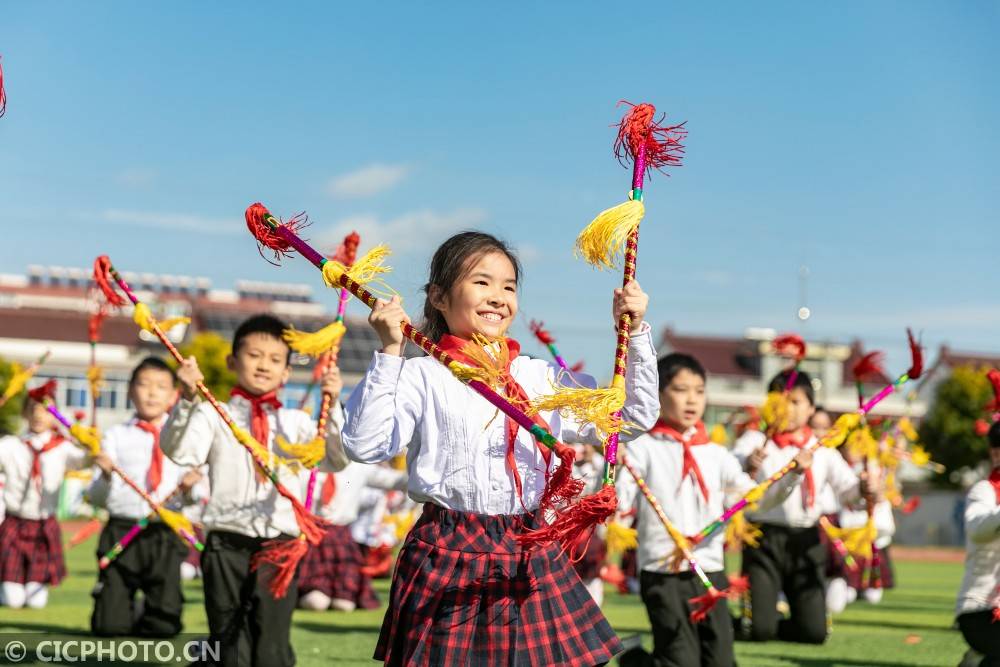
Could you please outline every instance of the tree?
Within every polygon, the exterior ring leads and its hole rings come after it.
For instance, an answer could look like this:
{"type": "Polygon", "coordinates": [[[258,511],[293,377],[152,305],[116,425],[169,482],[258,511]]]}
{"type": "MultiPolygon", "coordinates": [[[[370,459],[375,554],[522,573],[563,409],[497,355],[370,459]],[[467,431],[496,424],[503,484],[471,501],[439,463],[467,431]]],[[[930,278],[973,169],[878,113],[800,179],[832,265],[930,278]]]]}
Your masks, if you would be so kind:
{"type": "MultiPolygon", "coordinates": [[[[20,426],[20,419],[25,392],[23,391],[9,399],[0,410],[0,435],[17,433],[20,426]]],[[[18,365],[0,358],[0,394],[15,373],[21,369],[18,365]]]]}
{"type": "Polygon", "coordinates": [[[944,465],[950,473],[966,468],[974,468],[986,459],[988,446],[984,437],[976,434],[975,421],[985,417],[984,408],[993,396],[991,385],[985,374],[987,369],[978,369],[971,366],[961,366],[953,369],[952,374],[937,387],[932,408],[923,421],[919,430],[920,440],[931,455],[932,459],[944,465]]]}
{"type": "Polygon", "coordinates": [[[179,348],[184,357],[194,356],[205,379],[205,383],[212,393],[224,401],[237,381],[235,373],[227,369],[226,360],[231,351],[231,343],[217,333],[211,332],[202,332],[197,334],[186,344],[179,348]]]}

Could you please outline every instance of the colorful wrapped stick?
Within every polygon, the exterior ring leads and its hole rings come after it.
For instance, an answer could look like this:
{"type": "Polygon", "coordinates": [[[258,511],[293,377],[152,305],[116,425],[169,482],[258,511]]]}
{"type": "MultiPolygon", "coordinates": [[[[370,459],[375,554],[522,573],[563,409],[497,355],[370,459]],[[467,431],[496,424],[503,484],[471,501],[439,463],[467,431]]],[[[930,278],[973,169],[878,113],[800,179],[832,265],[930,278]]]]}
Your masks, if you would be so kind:
{"type": "Polygon", "coordinates": [[[674,572],[680,571],[681,559],[686,560],[706,590],[705,594],[688,599],[688,604],[692,607],[689,618],[694,624],[703,621],[721,599],[733,599],[743,594],[749,588],[746,577],[731,578],[729,587],[724,591],[719,591],[710,580],[695,558],[691,543],[670,521],[658,500],[649,488],[645,481],[627,459],[627,455],[623,451],[621,461],[632,476],[643,495],[653,509],[667,533],[675,543],[675,552],[670,557],[669,565],[674,572]]]}
{"type": "Polygon", "coordinates": [[[51,350],[46,350],[36,361],[26,368],[14,373],[8,383],[2,395],[0,395],[0,407],[2,407],[12,398],[23,390],[28,382],[45,362],[51,354],[51,350]]]}
{"type": "MultiPolygon", "coordinates": [[[[264,476],[270,480],[279,494],[290,502],[300,531],[298,538],[289,540],[276,539],[265,543],[265,548],[256,553],[251,562],[251,568],[255,571],[263,565],[272,566],[269,589],[274,597],[279,598],[285,595],[297,568],[298,563],[305,554],[309,544],[316,545],[322,540],[324,533],[320,520],[309,512],[294,494],[285,487],[279,480],[276,468],[269,462],[269,453],[266,445],[257,442],[250,433],[236,424],[221,404],[203,382],[199,382],[197,388],[202,397],[209,402],[240,444],[250,455],[254,463],[264,476]]],[[[125,301],[111,285],[112,279],[135,307],[135,320],[140,326],[156,336],[178,363],[184,363],[184,358],[166,335],[163,328],[153,317],[148,307],[141,302],[107,256],[99,256],[95,262],[94,279],[112,305],[124,305],[125,301]]]]}
{"type": "MultiPolygon", "coordinates": [[[[633,106],[620,123],[614,147],[616,156],[623,166],[632,163],[632,185],[627,202],[602,212],[577,236],[576,251],[597,268],[612,268],[623,247],[623,287],[635,280],[639,226],[644,215],[643,192],[644,177],[651,170],[680,165],[684,149],[680,142],[687,134],[682,125],[664,127],[655,119],[656,111],[653,105],[645,103],[633,106]]],[[[618,319],[612,381],[609,387],[595,390],[584,388],[560,389],[552,395],[533,401],[532,410],[563,410],[571,412],[578,421],[592,423],[604,436],[605,461],[602,489],[557,515],[555,522],[528,533],[525,541],[544,542],[557,538],[564,544],[577,543],[579,534],[591,530],[615,513],[617,502],[614,484],[620,430],[623,426],[621,415],[625,400],[625,381],[629,338],[631,333],[631,317],[626,311],[618,319]]]]}
{"type": "Polygon", "coordinates": [[[4,86],[3,75],[2,63],[0,63],[0,117],[4,116],[6,109],[6,100],[7,102],[6,94],[4,86]]]}
{"type": "MultiPolygon", "coordinates": [[[[155,510],[135,523],[125,535],[102,556],[99,561],[99,569],[106,569],[148,525],[151,520],[156,514],[155,510]]],[[[165,504],[170,501],[183,490],[183,485],[181,483],[161,500],[161,504],[165,504]]],[[[194,546],[199,551],[203,551],[203,545],[198,541],[194,546]]]]}
{"type": "MultiPolygon", "coordinates": [[[[868,414],[881,401],[904,385],[907,381],[918,379],[923,371],[923,355],[921,347],[908,328],[907,333],[911,355],[911,367],[893,382],[889,384],[856,411],[841,415],[830,430],[821,438],[808,448],[813,451],[822,446],[837,447],[844,443],[849,434],[859,425],[863,416],[868,414]]],[[[733,515],[747,507],[758,502],[769,487],[797,467],[797,461],[793,459],[763,482],[749,492],[691,539],[692,544],[698,544],[724,525],[733,515]]]]}
{"type": "Polygon", "coordinates": [[[87,372],[87,376],[91,398],[91,426],[97,426],[97,404],[103,384],[103,371],[97,363],[96,352],[97,345],[100,340],[101,330],[104,321],[108,314],[109,305],[105,302],[99,300],[96,309],[91,315],[88,322],[88,340],[90,348],[90,361],[87,372]]]}
{"type": "Polygon", "coordinates": [[[842,530],[832,524],[826,516],[821,516],[819,520],[820,525],[830,540],[835,550],[843,560],[846,567],[852,571],[856,571],[858,566],[850,551],[842,538],[842,530]]]}
{"type": "Polygon", "coordinates": [[[551,333],[544,329],[544,323],[533,320],[528,324],[531,331],[538,341],[545,345],[556,362],[562,370],[569,370],[568,366],[556,347],[554,338],[551,333]]]}
{"type": "MultiPolygon", "coordinates": [[[[181,514],[167,509],[153,499],[146,490],[141,487],[133,480],[114,462],[110,462],[112,472],[141,497],[160,517],[162,521],[176,533],[197,549],[202,550],[202,546],[195,536],[193,527],[188,519],[181,514]]],[[[85,449],[93,456],[100,453],[100,436],[96,428],[83,426],[80,422],[72,422],[61,413],[51,398],[45,397],[43,403],[48,411],[68,430],[76,443],[85,449]]]]}
{"type": "MultiPolygon", "coordinates": [[[[378,297],[363,285],[377,279],[389,270],[380,263],[389,251],[383,246],[377,246],[349,268],[335,260],[330,260],[319,253],[296,233],[307,221],[303,213],[294,217],[286,224],[272,215],[263,204],[258,202],[249,206],[246,211],[247,226],[258,242],[261,256],[264,248],[271,250],[276,261],[297,252],[322,272],[324,281],[328,286],[346,289],[370,308],[375,307],[378,297]]],[[[540,501],[540,508],[550,508],[574,498],[582,491],[583,483],[572,477],[572,466],[576,452],[570,447],[558,441],[549,431],[492,389],[491,384],[497,384],[497,377],[491,377],[491,368],[465,366],[436,345],[408,322],[402,322],[401,329],[403,335],[448,368],[456,378],[465,383],[544,445],[553,451],[561,462],[553,474],[540,501]]]]}

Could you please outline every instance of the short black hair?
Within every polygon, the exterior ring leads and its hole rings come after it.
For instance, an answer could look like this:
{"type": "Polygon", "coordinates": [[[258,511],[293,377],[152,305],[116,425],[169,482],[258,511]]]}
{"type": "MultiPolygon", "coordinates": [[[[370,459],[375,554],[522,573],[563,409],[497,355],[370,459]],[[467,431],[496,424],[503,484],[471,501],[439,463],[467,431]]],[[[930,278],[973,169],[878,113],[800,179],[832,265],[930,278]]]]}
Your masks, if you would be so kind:
{"type": "Polygon", "coordinates": [[[239,325],[234,334],[232,344],[232,354],[237,354],[241,345],[246,337],[252,334],[263,334],[274,338],[286,345],[288,352],[286,363],[290,362],[292,349],[284,342],[283,333],[288,327],[283,321],[269,314],[257,314],[246,319],[239,325]]]}
{"type": "Polygon", "coordinates": [[[129,387],[132,387],[142,372],[148,370],[155,370],[165,372],[171,375],[172,382],[176,382],[177,378],[175,370],[170,366],[162,358],[155,356],[150,356],[143,359],[132,371],[129,381],[129,387]]]}
{"type": "Polygon", "coordinates": [[[671,353],[658,360],[657,365],[659,380],[659,391],[663,391],[672,381],[681,370],[687,370],[706,380],[707,376],[705,369],[699,361],[691,355],[683,353],[671,353]]]}
{"type": "Polygon", "coordinates": [[[991,448],[1000,448],[1000,421],[994,421],[988,432],[988,443],[991,448]]]}
{"type": "MultiPolygon", "coordinates": [[[[804,392],[810,404],[815,406],[815,393],[810,376],[805,371],[798,371],[792,384],[789,390],[797,388],[801,388],[804,392]]],[[[788,383],[790,375],[796,371],[782,371],[771,380],[768,386],[768,392],[776,392],[780,393],[784,392],[788,383]]]]}

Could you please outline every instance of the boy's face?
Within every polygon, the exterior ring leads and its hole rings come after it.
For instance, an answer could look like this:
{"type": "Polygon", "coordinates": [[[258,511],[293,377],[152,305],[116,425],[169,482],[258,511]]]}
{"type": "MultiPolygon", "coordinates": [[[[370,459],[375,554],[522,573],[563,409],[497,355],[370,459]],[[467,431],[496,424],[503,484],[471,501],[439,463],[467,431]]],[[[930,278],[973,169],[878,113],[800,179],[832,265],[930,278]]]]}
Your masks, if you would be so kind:
{"type": "Polygon", "coordinates": [[[815,412],[809,422],[809,424],[817,438],[820,438],[828,432],[832,425],[830,416],[827,412],[824,411],[820,412],[815,412]]]}
{"type": "Polygon", "coordinates": [[[252,333],[243,338],[238,350],[227,358],[228,369],[236,373],[238,384],[251,394],[262,395],[278,389],[286,383],[290,374],[288,363],[289,346],[283,341],[264,333],[252,333]]]}
{"type": "Polygon", "coordinates": [[[815,408],[809,399],[804,389],[800,387],[794,387],[789,394],[788,431],[794,431],[808,424],[810,419],[815,411],[815,408]]]}
{"type": "Polygon", "coordinates": [[[680,370],[663,389],[660,394],[660,417],[683,432],[696,424],[703,416],[706,405],[705,380],[700,376],[685,368],[680,370]]]}
{"type": "Polygon", "coordinates": [[[140,419],[147,421],[156,421],[172,406],[176,393],[173,377],[170,373],[161,369],[151,368],[146,368],[138,374],[129,389],[129,397],[135,406],[136,412],[140,419]]]}
{"type": "Polygon", "coordinates": [[[43,404],[29,399],[25,411],[29,431],[33,434],[40,434],[52,430],[55,426],[55,419],[43,404]]]}

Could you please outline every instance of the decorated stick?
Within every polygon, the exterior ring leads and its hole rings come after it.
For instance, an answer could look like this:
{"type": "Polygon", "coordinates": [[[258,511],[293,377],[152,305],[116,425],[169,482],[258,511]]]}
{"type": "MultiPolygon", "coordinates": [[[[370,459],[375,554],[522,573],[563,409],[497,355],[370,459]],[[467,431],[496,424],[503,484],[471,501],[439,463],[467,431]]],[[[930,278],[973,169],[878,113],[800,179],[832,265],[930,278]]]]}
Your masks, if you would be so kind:
{"type": "Polygon", "coordinates": [[[844,543],[844,542],[839,536],[835,526],[834,526],[825,515],[820,517],[819,522],[821,526],[826,533],[832,544],[835,550],[841,557],[848,568],[853,571],[857,570],[858,566],[856,562],[844,543]]]}
{"type": "Polygon", "coordinates": [[[90,349],[90,362],[87,372],[87,377],[89,385],[91,398],[91,426],[97,426],[97,405],[103,383],[103,371],[97,363],[96,348],[100,338],[101,327],[108,314],[108,304],[102,302],[97,305],[97,309],[90,317],[88,324],[88,338],[90,349]]]}
{"type": "MultiPolygon", "coordinates": [[[[156,514],[154,510],[131,527],[127,533],[114,545],[108,551],[99,561],[99,569],[106,569],[148,525],[150,521],[156,514]]],[[[183,486],[179,483],[167,496],[162,499],[161,503],[165,505],[177,495],[182,492],[183,486]]],[[[199,542],[194,545],[198,551],[203,551],[203,545],[199,542]]]]}
{"type": "MultiPolygon", "coordinates": [[[[166,525],[200,551],[203,547],[194,535],[193,528],[188,520],[179,513],[170,511],[154,500],[147,491],[143,489],[133,480],[114,462],[110,461],[111,470],[115,474],[144,500],[161,518],[166,525]]],[[[79,423],[72,422],[61,413],[51,398],[45,397],[43,403],[48,411],[68,430],[78,444],[96,456],[100,451],[100,439],[95,428],[85,428],[79,423]]]]}
{"type": "MultiPolygon", "coordinates": [[[[246,211],[247,226],[262,248],[266,247],[274,252],[276,260],[296,251],[320,270],[327,285],[346,289],[370,308],[375,308],[378,298],[362,285],[388,270],[378,264],[388,251],[382,246],[376,247],[349,269],[339,262],[327,259],[300,237],[295,231],[306,223],[303,214],[286,223],[279,221],[260,203],[253,203],[246,211]]],[[[444,351],[408,322],[401,322],[401,329],[404,336],[446,367],[461,381],[465,383],[544,445],[553,450],[562,462],[552,475],[546,494],[540,502],[540,507],[548,507],[578,495],[583,483],[572,478],[572,466],[576,451],[557,440],[547,429],[536,423],[526,414],[497,393],[482,378],[489,379],[488,370],[466,366],[444,351]]]]}
{"type": "Polygon", "coordinates": [[[679,556],[687,561],[706,590],[704,595],[691,598],[687,601],[693,607],[690,613],[690,620],[696,623],[704,620],[720,599],[734,598],[747,590],[747,578],[731,579],[731,585],[724,591],[719,591],[710,580],[695,558],[690,542],[670,521],[658,500],[649,488],[645,481],[631,463],[623,451],[620,461],[627,469],[635,481],[638,487],[656,514],[667,533],[675,543],[677,553],[672,557],[670,567],[676,571],[680,568],[679,556]]]}
{"type": "Polygon", "coordinates": [[[531,320],[529,327],[536,338],[540,342],[546,346],[556,362],[563,370],[570,370],[555,344],[555,339],[548,331],[544,329],[544,323],[531,320]]]}
{"type": "MultiPolygon", "coordinates": [[[[834,425],[824,436],[808,447],[812,452],[822,446],[837,447],[845,441],[850,431],[859,425],[862,417],[867,414],[882,400],[909,381],[918,379],[923,371],[923,360],[922,349],[910,331],[906,330],[912,357],[911,367],[855,412],[842,414],[837,420],[834,425]]],[[[797,461],[793,459],[763,482],[749,492],[691,539],[692,544],[698,544],[717,530],[736,513],[751,504],[757,503],[769,487],[797,467],[797,461]]]]}
{"type": "MultiPolygon", "coordinates": [[[[268,462],[269,453],[265,445],[256,441],[250,433],[238,426],[204,383],[199,381],[197,388],[202,397],[209,402],[240,444],[250,455],[257,468],[271,481],[279,494],[290,502],[299,528],[301,532],[297,539],[284,540],[278,539],[269,541],[252,559],[251,568],[256,571],[263,563],[274,567],[269,587],[271,593],[277,598],[284,596],[294,576],[297,565],[308,549],[309,544],[316,545],[323,539],[324,531],[319,520],[306,509],[298,498],[279,481],[277,469],[268,462]]],[[[124,305],[124,301],[110,284],[109,277],[114,280],[135,307],[134,319],[139,326],[155,335],[178,363],[184,363],[184,358],[164,333],[163,326],[154,319],[148,307],[140,301],[106,255],[95,260],[95,280],[112,305],[124,305]]]]}
{"type": "Polygon", "coordinates": [[[3,75],[2,63],[0,63],[0,117],[4,116],[6,109],[6,94],[4,86],[3,75]]]}
{"type": "Polygon", "coordinates": [[[12,398],[23,390],[27,383],[37,372],[51,354],[51,350],[46,350],[36,361],[26,368],[13,374],[0,398],[0,407],[2,407],[12,398]]]}

